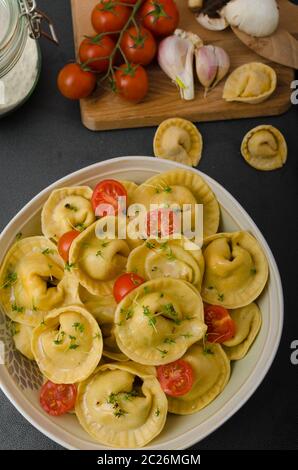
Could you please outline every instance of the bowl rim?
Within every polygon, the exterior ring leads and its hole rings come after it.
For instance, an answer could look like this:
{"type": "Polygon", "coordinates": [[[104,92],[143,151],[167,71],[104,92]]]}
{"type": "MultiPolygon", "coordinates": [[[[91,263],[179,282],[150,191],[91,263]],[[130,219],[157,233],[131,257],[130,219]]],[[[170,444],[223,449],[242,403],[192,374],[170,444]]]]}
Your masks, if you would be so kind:
{"type": "MultiPolygon", "coordinates": [[[[162,163],[170,169],[180,168],[196,173],[203,177],[212,188],[216,188],[224,197],[229,199],[234,207],[239,211],[251,226],[269,259],[268,263],[277,287],[275,294],[278,306],[279,316],[279,322],[275,327],[275,336],[269,352],[264,346],[255,367],[243,383],[238,391],[238,402],[229,410],[224,409],[230,406],[231,399],[219,410],[207,418],[205,422],[191,428],[182,435],[169,440],[166,445],[158,446],[159,449],[186,449],[200,441],[220,427],[244,405],[254,393],[266,376],[276,355],[280,342],[283,328],[284,312],[284,302],[282,284],[278,268],[273,254],[265,238],[251,217],[237,200],[219,183],[211,177],[197,169],[178,163],[163,159],[162,163]],[[199,425],[208,428],[201,432],[199,441],[194,431],[199,425]],[[183,439],[183,443],[178,444],[183,439]]],[[[20,413],[37,429],[53,441],[70,450],[80,449],[81,437],[73,435],[67,430],[49,420],[24,396],[20,397],[20,390],[10,376],[4,365],[0,365],[0,387],[6,396],[20,413]],[[68,435],[71,440],[66,440],[68,435]]],[[[66,175],[43,189],[24,205],[10,221],[0,234],[0,246],[8,233],[15,224],[18,219],[30,209],[34,202],[40,202],[39,212],[42,205],[42,201],[50,192],[83,173],[94,170],[94,173],[107,164],[129,163],[133,162],[138,164],[150,161],[152,166],[161,161],[149,156],[136,156],[117,157],[101,161],[87,166],[66,175]]],[[[143,449],[155,449],[150,444],[143,449]]]]}

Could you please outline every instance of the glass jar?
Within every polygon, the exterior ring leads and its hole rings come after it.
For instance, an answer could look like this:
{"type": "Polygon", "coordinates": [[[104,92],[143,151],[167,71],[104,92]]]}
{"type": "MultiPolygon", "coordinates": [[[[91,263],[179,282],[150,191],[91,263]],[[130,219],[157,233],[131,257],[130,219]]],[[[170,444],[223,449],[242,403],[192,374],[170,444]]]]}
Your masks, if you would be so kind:
{"type": "Polygon", "coordinates": [[[36,39],[42,34],[56,42],[55,34],[52,30],[52,26],[48,18],[43,14],[36,10],[35,0],[0,0],[0,117],[1,117],[22,105],[29,97],[32,93],[37,83],[39,77],[41,66],[41,55],[39,46],[36,39]],[[49,24],[52,34],[51,38],[47,33],[43,33],[40,29],[41,20],[45,17],[49,24]]]}

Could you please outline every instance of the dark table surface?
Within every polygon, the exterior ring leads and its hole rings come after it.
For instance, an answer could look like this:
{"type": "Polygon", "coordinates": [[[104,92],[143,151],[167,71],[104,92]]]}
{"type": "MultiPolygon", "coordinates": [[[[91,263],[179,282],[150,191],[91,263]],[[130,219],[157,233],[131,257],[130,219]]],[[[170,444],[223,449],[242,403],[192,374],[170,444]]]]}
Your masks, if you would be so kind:
{"type": "MultiPolygon", "coordinates": [[[[282,339],[278,353],[272,367],[261,385],[251,399],[221,428],[194,447],[200,449],[298,449],[298,367],[290,363],[290,343],[298,338],[297,285],[297,207],[298,104],[284,115],[272,118],[241,120],[198,124],[204,139],[204,152],[199,168],[222,184],[242,205],[252,217],[266,238],[276,258],[283,282],[285,301],[285,321],[282,339]],[[267,173],[256,171],[245,163],[239,151],[241,141],[245,133],[253,127],[262,123],[271,124],[279,128],[284,134],[289,146],[288,162],[283,169],[267,173]]],[[[14,114],[0,121],[0,229],[4,228],[11,218],[37,193],[55,180],[83,167],[99,161],[123,155],[152,155],[152,140],[156,128],[112,131],[93,133],[81,125],[78,104],[65,100],[58,94],[55,83],[57,72],[63,64],[74,57],[70,7],[69,0],[39,0],[38,5],[54,20],[62,45],[58,48],[42,40],[43,66],[40,81],[34,94],[24,107],[14,114]]],[[[0,391],[0,449],[60,449],[61,447],[45,437],[22,417],[0,391]]]]}

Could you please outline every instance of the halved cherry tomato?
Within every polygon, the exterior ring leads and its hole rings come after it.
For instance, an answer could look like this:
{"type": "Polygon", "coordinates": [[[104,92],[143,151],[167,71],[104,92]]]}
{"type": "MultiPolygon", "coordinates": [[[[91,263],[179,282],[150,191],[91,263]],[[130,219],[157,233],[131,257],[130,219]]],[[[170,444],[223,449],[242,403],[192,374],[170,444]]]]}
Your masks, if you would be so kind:
{"type": "Polygon", "coordinates": [[[140,276],[134,273],[125,273],[117,278],[114,284],[113,290],[113,294],[116,301],[118,303],[130,292],[146,281],[140,276]]]}
{"type": "Polygon", "coordinates": [[[120,0],[121,3],[131,4],[132,5],[136,4],[138,0],[120,0]]]}
{"type": "Polygon", "coordinates": [[[115,46],[115,42],[108,36],[104,36],[99,39],[95,36],[94,38],[87,38],[83,40],[81,44],[79,49],[79,53],[80,61],[88,66],[92,71],[99,72],[104,72],[108,70],[109,62],[108,58],[112,53],[115,46]]]}
{"type": "Polygon", "coordinates": [[[97,184],[93,192],[92,198],[91,200],[95,215],[101,217],[109,214],[112,215],[117,215],[118,211],[118,198],[123,197],[127,198],[127,192],[124,186],[119,182],[115,180],[109,179],[111,180],[104,180],[97,184]],[[100,205],[105,205],[104,210],[101,210],[100,205]],[[110,206],[110,210],[109,210],[107,206],[110,206]]]}
{"type": "Polygon", "coordinates": [[[143,25],[151,31],[154,35],[159,36],[166,36],[170,35],[174,32],[178,25],[179,21],[179,12],[177,6],[173,0],[146,0],[140,10],[140,14],[141,20],[143,25]]]}
{"type": "Polygon", "coordinates": [[[58,241],[58,251],[60,255],[64,260],[66,262],[70,261],[69,260],[69,253],[71,245],[73,241],[76,237],[80,235],[80,232],[76,230],[72,230],[63,234],[58,241]]]}
{"type": "Polygon", "coordinates": [[[115,32],[120,31],[126,23],[128,21],[131,11],[129,7],[119,4],[116,0],[101,0],[95,7],[92,12],[91,19],[92,24],[94,28],[98,33],[115,32]]]}
{"type": "Polygon", "coordinates": [[[156,53],[157,48],[155,39],[150,31],[145,28],[132,26],[124,33],[120,44],[123,52],[126,57],[128,61],[136,64],[147,65],[152,61],[156,53]]]}
{"type": "Polygon", "coordinates": [[[208,328],[207,333],[208,342],[213,343],[222,343],[234,337],[236,330],[235,323],[229,314],[228,310],[221,306],[213,305],[206,305],[204,309],[204,314],[205,322],[208,328]]]}
{"type": "Polygon", "coordinates": [[[82,99],[88,97],[93,91],[96,85],[96,78],[95,74],[89,71],[83,69],[79,64],[75,63],[71,63],[64,66],[60,71],[58,75],[57,82],[58,88],[62,95],[69,99],[76,100],[82,99]]]}
{"type": "Polygon", "coordinates": [[[166,394],[171,396],[176,397],[184,395],[190,391],[194,382],[194,373],[192,367],[186,360],[180,359],[165,365],[161,365],[157,367],[157,377],[163,390],[166,394]]]}
{"type": "Polygon", "coordinates": [[[40,403],[43,409],[49,414],[53,416],[59,416],[64,414],[73,409],[75,404],[76,399],[77,391],[76,385],[72,384],[56,384],[48,380],[41,388],[40,397],[40,403]]]}
{"type": "Polygon", "coordinates": [[[147,224],[147,233],[148,237],[154,237],[162,235],[165,236],[173,234],[175,230],[177,221],[176,218],[178,215],[173,211],[169,209],[163,208],[165,209],[158,209],[148,212],[146,220],[147,224]],[[155,232],[157,228],[157,233],[155,232]]]}
{"type": "Polygon", "coordinates": [[[148,76],[146,71],[141,65],[133,64],[123,64],[117,69],[115,73],[116,85],[116,90],[122,98],[130,101],[137,102],[141,101],[146,95],[148,91],[148,76]]]}

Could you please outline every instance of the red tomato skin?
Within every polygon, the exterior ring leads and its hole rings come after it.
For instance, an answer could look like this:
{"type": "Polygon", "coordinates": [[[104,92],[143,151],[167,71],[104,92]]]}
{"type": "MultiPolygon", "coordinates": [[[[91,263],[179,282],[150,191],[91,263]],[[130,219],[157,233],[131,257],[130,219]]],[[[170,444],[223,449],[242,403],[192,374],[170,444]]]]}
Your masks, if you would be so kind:
{"type": "Polygon", "coordinates": [[[96,85],[96,76],[92,72],[83,70],[79,64],[74,63],[70,63],[63,67],[60,71],[58,75],[57,82],[58,88],[62,95],[67,98],[73,100],[77,100],[85,98],[89,96],[93,92],[96,85]]]}
{"type": "Polygon", "coordinates": [[[174,32],[178,25],[180,17],[178,9],[175,2],[172,0],[146,0],[142,6],[140,10],[140,14],[141,20],[143,25],[151,31],[154,35],[158,37],[162,37],[170,35],[174,32]],[[167,16],[162,15],[159,17],[149,13],[155,11],[158,5],[167,16]]]}
{"type": "Polygon", "coordinates": [[[79,55],[81,63],[86,63],[86,66],[95,72],[104,72],[108,70],[109,63],[109,59],[100,59],[100,57],[105,57],[110,56],[113,51],[115,46],[115,42],[108,36],[103,36],[99,41],[95,43],[91,39],[85,38],[82,42],[79,49],[79,55]],[[100,60],[92,60],[98,58],[100,60]]]}
{"type": "Polygon", "coordinates": [[[174,397],[182,396],[188,393],[191,389],[194,382],[194,373],[192,368],[190,364],[186,361],[182,359],[177,360],[168,364],[157,366],[157,377],[164,392],[168,395],[174,397]]]}
{"type": "Polygon", "coordinates": [[[113,207],[115,216],[118,212],[118,204],[117,197],[121,196],[127,198],[127,192],[125,188],[119,181],[110,179],[111,180],[104,180],[98,183],[94,189],[91,201],[95,214],[99,216],[103,216],[106,214],[98,214],[97,209],[100,204],[109,204],[113,207]]]}
{"type": "Polygon", "coordinates": [[[124,3],[134,5],[136,4],[138,0],[118,0],[122,3],[124,3]]]}
{"type": "Polygon", "coordinates": [[[129,101],[137,103],[144,99],[148,92],[149,85],[148,80],[148,76],[146,71],[141,65],[135,64],[130,65],[135,68],[135,72],[133,76],[126,73],[127,64],[122,64],[115,72],[116,85],[117,93],[123,98],[129,101]]]}
{"type": "Polygon", "coordinates": [[[140,276],[134,273],[125,273],[117,278],[114,284],[113,290],[113,294],[116,301],[118,303],[130,292],[146,281],[140,276]]]}
{"type": "Polygon", "coordinates": [[[45,412],[53,416],[60,416],[72,410],[74,407],[76,399],[77,391],[76,385],[72,384],[56,384],[48,380],[42,387],[40,393],[40,403],[45,412]]]}
{"type": "Polygon", "coordinates": [[[176,214],[172,210],[164,209],[157,209],[159,210],[154,210],[147,213],[147,236],[150,237],[150,236],[154,237],[162,235],[164,236],[171,235],[175,232],[177,232],[178,226],[178,220],[175,218],[176,214]],[[165,222],[169,222],[167,226],[162,226],[163,218],[163,212],[165,216],[165,222]],[[155,233],[155,229],[157,226],[158,233],[155,233]],[[153,232],[151,234],[151,227],[153,232]],[[163,227],[163,234],[162,232],[163,227]]]}
{"type": "Polygon", "coordinates": [[[73,241],[76,237],[80,235],[80,232],[76,230],[72,230],[72,231],[67,232],[60,237],[58,241],[58,252],[65,262],[69,262],[69,253],[71,245],[73,241]]]}
{"type": "Polygon", "coordinates": [[[128,61],[136,64],[147,65],[151,63],[154,58],[156,54],[157,47],[156,42],[152,34],[148,29],[141,27],[140,26],[139,31],[134,25],[125,32],[121,41],[121,47],[128,61]],[[138,39],[140,35],[144,40],[138,44],[138,39]]]}
{"type": "Polygon", "coordinates": [[[217,343],[221,344],[229,340],[235,336],[236,330],[235,322],[234,322],[229,313],[228,310],[221,306],[213,305],[205,305],[204,310],[204,314],[205,322],[208,328],[207,333],[208,342],[213,343],[217,343]]]}
{"type": "Polygon", "coordinates": [[[116,32],[121,30],[128,20],[131,12],[129,7],[119,4],[115,3],[111,10],[106,10],[107,6],[112,3],[111,0],[101,0],[94,8],[91,15],[91,20],[94,30],[98,33],[116,32]]]}

